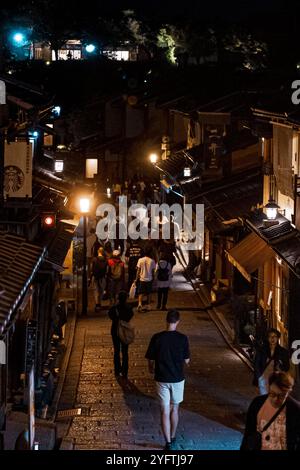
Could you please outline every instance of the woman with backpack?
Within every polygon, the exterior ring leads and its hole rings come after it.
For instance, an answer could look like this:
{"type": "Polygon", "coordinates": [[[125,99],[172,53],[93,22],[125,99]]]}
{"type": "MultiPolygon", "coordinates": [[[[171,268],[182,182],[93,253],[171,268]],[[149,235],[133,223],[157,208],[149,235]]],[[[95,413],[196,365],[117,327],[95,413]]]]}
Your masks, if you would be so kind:
{"type": "Polygon", "coordinates": [[[125,268],[124,263],[121,259],[119,250],[114,250],[111,257],[108,261],[108,272],[107,276],[108,284],[108,293],[110,300],[110,305],[114,304],[119,293],[124,287],[125,275],[125,268]]]}
{"type": "Polygon", "coordinates": [[[98,255],[93,261],[92,270],[92,274],[94,278],[96,290],[95,301],[96,302],[95,309],[95,313],[101,309],[101,304],[106,284],[106,277],[108,265],[105,255],[104,248],[100,247],[98,250],[98,255]]]}
{"type": "Polygon", "coordinates": [[[172,267],[171,263],[162,256],[161,256],[157,264],[156,270],[157,292],[158,297],[157,298],[157,304],[156,309],[167,310],[167,304],[169,288],[171,283],[172,271],[172,267]]]}

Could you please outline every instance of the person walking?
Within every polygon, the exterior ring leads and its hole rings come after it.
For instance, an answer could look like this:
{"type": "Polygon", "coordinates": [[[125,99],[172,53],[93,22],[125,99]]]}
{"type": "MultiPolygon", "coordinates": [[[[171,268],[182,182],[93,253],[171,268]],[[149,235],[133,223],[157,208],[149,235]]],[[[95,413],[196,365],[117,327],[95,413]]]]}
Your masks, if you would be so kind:
{"type": "Polygon", "coordinates": [[[176,265],[176,258],[175,254],[177,249],[176,248],[176,243],[174,239],[167,240],[165,239],[161,239],[163,240],[159,240],[158,247],[159,256],[162,257],[170,263],[172,268],[176,265]]]}
{"type": "Polygon", "coordinates": [[[300,450],[300,403],[290,396],[294,383],[294,379],[286,372],[279,371],[271,374],[268,380],[269,387],[268,394],[256,397],[251,403],[247,412],[245,432],[241,445],[240,450],[300,450]]]}
{"type": "Polygon", "coordinates": [[[125,258],[128,265],[128,291],[130,290],[131,286],[135,280],[137,275],[137,265],[138,261],[142,256],[143,252],[139,242],[139,240],[131,240],[129,245],[125,253],[125,258]]]}
{"type": "Polygon", "coordinates": [[[147,301],[145,308],[146,310],[150,310],[150,298],[152,290],[152,285],[154,278],[154,274],[156,266],[155,261],[151,258],[151,254],[152,250],[148,245],[145,249],[145,256],[139,259],[137,263],[137,275],[136,280],[138,284],[138,306],[137,310],[140,311],[143,309],[142,304],[143,296],[146,295],[147,301]]]}
{"type": "Polygon", "coordinates": [[[263,395],[268,392],[268,378],[272,372],[281,370],[286,372],[289,371],[290,366],[288,350],[279,345],[279,341],[281,334],[276,328],[270,328],[267,332],[267,336],[262,347],[258,348],[255,355],[254,366],[254,377],[253,384],[258,385],[260,394],[263,395]]]}
{"type": "Polygon", "coordinates": [[[98,250],[99,249],[101,245],[98,239],[95,228],[91,227],[89,231],[89,235],[87,237],[87,255],[88,275],[88,279],[91,280],[92,268],[94,259],[96,259],[98,250]]]}
{"type": "Polygon", "coordinates": [[[156,308],[158,309],[167,310],[167,304],[169,288],[171,283],[172,273],[172,267],[170,263],[166,260],[163,255],[157,263],[156,272],[157,296],[157,304],[156,308]]]}
{"type": "Polygon", "coordinates": [[[163,433],[166,443],[165,450],[172,450],[176,444],[176,434],[179,418],[179,404],[183,401],[185,377],[184,376],[184,365],[190,363],[190,355],[189,344],[187,336],[176,331],[181,316],[177,310],[171,310],[167,312],[166,321],[166,330],[153,335],[151,339],[145,356],[148,361],[148,365],[150,373],[154,373],[154,379],[156,383],[156,391],[160,402],[161,412],[161,424],[163,433]]]}
{"type": "Polygon", "coordinates": [[[124,287],[125,275],[125,268],[124,263],[121,259],[119,250],[114,250],[112,256],[108,261],[108,270],[107,274],[108,286],[108,293],[110,300],[111,305],[116,302],[116,299],[119,293],[124,287]]]}
{"type": "Polygon", "coordinates": [[[100,247],[98,250],[98,256],[94,259],[92,269],[92,274],[94,278],[95,286],[96,290],[95,291],[95,312],[98,312],[101,308],[101,304],[106,285],[106,277],[108,266],[107,260],[105,256],[104,248],[100,247]]]}
{"type": "Polygon", "coordinates": [[[128,376],[128,345],[121,342],[120,338],[119,338],[117,333],[118,327],[118,323],[119,319],[128,322],[132,319],[133,315],[133,310],[131,306],[127,302],[127,293],[124,291],[120,291],[118,295],[118,302],[116,306],[111,307],[107,314],[112,321],[111,330],[111,334],[113,343],[114,351],[114,366],[115,376],[118,377],[121,375],[126,380],[128,376]]]}

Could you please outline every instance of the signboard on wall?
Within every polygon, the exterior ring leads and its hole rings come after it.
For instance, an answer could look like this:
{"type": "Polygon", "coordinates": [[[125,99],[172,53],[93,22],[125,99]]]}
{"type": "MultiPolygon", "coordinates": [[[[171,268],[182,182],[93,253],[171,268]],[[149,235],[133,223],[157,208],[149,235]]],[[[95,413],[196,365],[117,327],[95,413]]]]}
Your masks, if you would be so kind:
{"type": "Polygon", "coordinates": [[[4,157],[4,198],[10,197],[17,198],[32,198],[32,156],[33,148],[32,143],[25,141],[18,141],[9,143],[5,142],[4,157]]]}
{"type": "Polygon", "coordinates": [[[6,89],[5,82],[1,80],[0,81],[0,105],[5,104],[6,104],[6,89]]]}
{"type": "Polygon", "coordinates": [[[6,346],[4,341],[2,340],[0,340],[0,365],[2,365],[6,364],[6,346]]]}
{"type": "Polygon", "coordinates": [[[32,368],[35,364],[37,345],[37,321],[33,320],[28,320],[27,324],[26,333],[26,345],[25,368],[25,372],[29,374],[32,368]]]}
{"type": "Polygon", "coordinates": [[[29,438],[29,449],[32,450],[33,448],[35,436],[35,393],[34,372],[34,368],[33,365],[29,373],[28,380],[29,404],[28,402],[28,418],[29,438]]]}

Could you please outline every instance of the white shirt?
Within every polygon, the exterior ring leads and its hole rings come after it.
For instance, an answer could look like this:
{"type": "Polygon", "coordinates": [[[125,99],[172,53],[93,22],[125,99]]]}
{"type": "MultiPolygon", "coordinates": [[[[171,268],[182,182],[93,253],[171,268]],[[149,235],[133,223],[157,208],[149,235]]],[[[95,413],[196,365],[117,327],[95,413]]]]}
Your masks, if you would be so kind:
{"type": "Polygon", "coordinates": [[[146,256],[144,257],[139,259],[137,264],[137,268],[140,269],[140,280],[143,282],[149,282],[153,280],[153,272],[155,269],[156,265],[154,260],[146,256]]]}

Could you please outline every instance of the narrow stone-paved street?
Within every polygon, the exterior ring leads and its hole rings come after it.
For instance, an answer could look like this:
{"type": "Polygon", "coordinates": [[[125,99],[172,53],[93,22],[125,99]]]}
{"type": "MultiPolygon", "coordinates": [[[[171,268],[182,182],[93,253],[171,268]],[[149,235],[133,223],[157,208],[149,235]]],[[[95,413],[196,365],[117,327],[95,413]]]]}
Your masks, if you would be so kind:
{"type": "MultiPolygon", "coordinates": [[[[114,376],[113,363],[113,350],[110,332],[111,323],[107,315],[107,309],[99,313],[89,313],[88,318],[80,318],[77,324],[74,343],[64,388],[60,399],[59,410],[74,405],[82,408],[82,415],[73,418],[68,431],[68,437],[73,439],[75,449],[96,449],[143,450],[162,449],[164,441],[160,428],[159,406],[155,399],[155,384],[152,377],[149,373],[144,355],[149,341],[152,334],[165,328],[165,312],[153,310],[149,312],[135,313],[136,341],[129,347],[129,384],[118,382],[114,376]]],[[[200,304],[198,297],[178,270],[174,275],[168,306],[178,308],[181,313],[181,321],[178,329],[189,336],[191,350],[191,363],[187,371],[187,376],[184,401],[181,405],[178,432],[178,450],[191,450],[238,449],[241,440],[246,408],[255,392],[251,384],[251,372],[236,354],[228,347],[216,327],[200,304]]],[[[151,305],[155,304],[154,293],[151,305]]]]}

